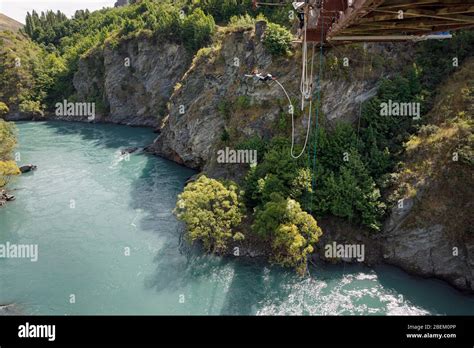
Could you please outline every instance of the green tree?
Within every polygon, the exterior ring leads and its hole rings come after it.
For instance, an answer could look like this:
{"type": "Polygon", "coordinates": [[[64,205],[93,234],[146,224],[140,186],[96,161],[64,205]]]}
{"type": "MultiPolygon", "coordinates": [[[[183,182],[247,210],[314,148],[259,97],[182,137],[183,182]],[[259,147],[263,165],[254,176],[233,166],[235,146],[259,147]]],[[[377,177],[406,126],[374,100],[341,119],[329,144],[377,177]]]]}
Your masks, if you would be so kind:
{"type": "Polygon", "coordinates": [[[306,193],[310,191],[311,181],[311,177],[304,167],[305,163],[303,157],[298,160],[293,159],[290,155],[291,144],[287,138],[279,137],[275,137],[266,148],[266,150],[263,161],[255,167],[251,168],[246,177],[244,185],[247,205],[253,207],[257,205],[266,203],[273,192],[278,192],[284,196],[288,196],[294,199],[299,199],[306,193]]]}
{"type": "Polygon", "coordinates": [[[9,109],[7,105],[5,103],[1,102],[0,103],[0,118],[2,118],[8,114],[9,113],[9,109]]]}
{"type": "Polygon", "coordinates": [[[6,185],[11,177],[20,174],[18,167],[15,161],[12,160],[12,154],[13,150],[16,145],[16,128],[14,124],[10,122],[6,122],[0,119],[0,188],[6,185]]]}
{"type": "Polygon", "coordinates": [[[182,36],[185,44],[191,50],[195,51],[202,47],[209,42],[215,30],[215,23],[213,18],[211,15],[207,15],[199,8],[194,10],[191,14],[184,19],[183,24],[182,36]]]}
{"type": "Polygon", "coordinates": [[[268,23],[267,29],[263,40],[264,44],[267,49],[271,54],[276,56],[289,54],[291,51],[291,44],[293,37],[291,33],[285,28],[277,24],[273,23],[268,23]]]}
{"type": "Polygon", "coordinates": [[[296,201],[290,198],[285,199],[277,193],[272,193],[270,201],[265,204],[263,208],[258,209],[255,216],[255,221],[252,227],[255,233],[270,243],[272,250],[271,260],[276,263],[286,267],[294,267],[298,273],[304,275],[306,271],[307,263],[307,258],[314,250],[314,246],[322,235],[322,231],[313,217],[302,210],[300,204],[296,201]]]}
{"type": "Polygon", "coordinates": [[[228,241],[233,238],[236,240],[241,240],[241,235],[236,235],[235,229],[241,222],[244,216],[244,206],[241,200],[238,188],[235,183],[223,183],[217,180],[209,178],[203,175],[198,180],[187,185],[183,192],[179,195],[175,213],[180,220],[184,221],[187,227],[186,237],[190,242],[201,241],[207,251],[219,253],[226,250],[228,241]]]}

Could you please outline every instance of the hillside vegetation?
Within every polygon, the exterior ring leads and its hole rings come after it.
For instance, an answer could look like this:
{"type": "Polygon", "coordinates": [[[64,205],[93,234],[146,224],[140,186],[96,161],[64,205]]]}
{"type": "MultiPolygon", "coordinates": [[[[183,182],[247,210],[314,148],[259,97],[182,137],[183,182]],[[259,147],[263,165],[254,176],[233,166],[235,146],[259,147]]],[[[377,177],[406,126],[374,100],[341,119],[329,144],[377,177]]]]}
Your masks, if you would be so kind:
{"type": "Polygon", "coordinates": [[[474,113],[474,59],[470,58],[440,89],[432,109],[426,115],[427,122],[404,144],[403,162],[398,171],[394,174],[395,184],[392,189],[390,199],[396,203],[401,199],[416,199],[418,203],[414,212],[404,223],[404,228],[423,227],[436,223],[444,225],[447,232],[455,241],[473,237],[471,228],[472,222],[472,198],[474,193],[471,184],[474,179],[474,123],[472,117],[474,113]]]}

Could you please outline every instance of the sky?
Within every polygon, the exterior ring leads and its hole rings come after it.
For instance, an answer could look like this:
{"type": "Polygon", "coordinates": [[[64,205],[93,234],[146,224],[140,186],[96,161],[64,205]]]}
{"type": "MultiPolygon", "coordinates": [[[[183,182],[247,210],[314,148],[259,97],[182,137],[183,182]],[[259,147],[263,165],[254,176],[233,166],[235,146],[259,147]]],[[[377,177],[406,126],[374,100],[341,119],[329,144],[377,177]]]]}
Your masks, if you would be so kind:
{"type": "Polygon", "coordinates": [[[91,11],[100,9],[104,7],[113,7],[115,0],[0,0],[0,12],[24,24],[27,12],[31,12],[33,9],[39,12],[47,10],[59,10],[64,13],[69,17],[73,15],[77,9],[88,9],[91,11]]]}

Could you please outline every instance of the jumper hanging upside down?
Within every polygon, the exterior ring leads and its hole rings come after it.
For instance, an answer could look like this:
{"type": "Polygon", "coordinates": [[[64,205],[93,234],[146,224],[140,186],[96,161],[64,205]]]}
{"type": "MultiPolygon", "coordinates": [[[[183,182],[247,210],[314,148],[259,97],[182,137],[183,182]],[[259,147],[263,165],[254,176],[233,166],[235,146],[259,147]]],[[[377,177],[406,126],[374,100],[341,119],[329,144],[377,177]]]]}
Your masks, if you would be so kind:
{"type": "Polygon", "coordinates": [[[269,73],[265,75],[261,73],[257,70],[255,70],[251,73],[253,74],[247,74],[244,76],[248,77],[252,77],[257,81],[258,81],[264,82],[273,80],[277,79],[270,74],[269,73]]]}

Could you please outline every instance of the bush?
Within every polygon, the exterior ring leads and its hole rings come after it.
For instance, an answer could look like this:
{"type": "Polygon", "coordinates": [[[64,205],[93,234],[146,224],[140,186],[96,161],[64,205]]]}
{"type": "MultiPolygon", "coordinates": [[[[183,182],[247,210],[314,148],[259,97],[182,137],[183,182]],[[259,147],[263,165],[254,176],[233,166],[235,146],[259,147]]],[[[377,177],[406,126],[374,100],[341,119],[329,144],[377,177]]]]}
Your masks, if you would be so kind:
{"type": "Polygon", "coordinates": [[[228,100],[221,100],[223,101],[219,102],[218,107],[219,112],[223,117],[225,120],[229,120],[231,115],[231,111],[232,103],[227,101],[228,100]]]}
{"type": "Polygon", "coordinates": [[[291,44],[293,37],[291,33],[285,28],[277,24],[273,23],[268,23],[268,24],[263,41],[265,46],[269,52],[273,55],[277,56],[282,55],[287,55],[291,50],[291,44]]]}
{"type": "Polygon", "coordinates": [[[0,118],[4,117],[5,116],[9,113],[9,109],[7,105],[5,103],[1,102],[0,103],[0,118]]]}
{"type": "Polygon", "coordinates": [[[4,161],[12,159],[11,155],[13,150],[16,145],[16,128],[14,124],[10,122],[6,122],[0,119],[0,161],[4,161]]]}
{"type": "Polygon", "coordinates": [[[230,139],[230,135],[228,131],[224,128],[221,134],[221,138],[220,136],[221,141],[225,143],[229,141],[230,139]]]}
{"type": "Polygon", "coordinates": [[[229,22],[229,26],[235,29],[250,29],[254,27],[255,23],[255,18],[251,17],[250,15],[246,14],[247,15],[239,16],[235,16],[231,17],[229,22]]]}
{"type": "Polygon", "coordinates": [[[37,101],[27,100],[20,103],[19,108],[20,112],[34,116],[40,116],[40,117],[44,116],[44,114],[42,108],[41,103],[37,101]]]}
{"type": "Polygon", "coordinates": [[[212,15],[218,23],[224,23],[233,17],[243,15],[252,9],[252,0],[193,0],[194,7],[202,9],[206,13],[212,15]]]}
{"type": "Polygon", "coordinates": [[[15,161],[0,161],[0,188],[6,186],[10,180],[12,176],[15,176],[20,175],[20,171],[15,161]]]}
{"type": "Polygon", "coordinates": [[[16,144],[16,129],[14,124],[0,119],[0,188],[6,185],[11,177],[20,174],[18,167],[15,161],[12,161],[12,152],[16,144]]]}
{"type": "Polygon", "coordinates": [[[255,233],[266,240],[270,242],[272,250],[271,260],[276,263],[286,267],[294,267],[301,275],[305,275],[307,264],[307,256],[313,252],[313,246],[317,243],[322,232],[314,218],[310,215],[302,210],[299,203],[294,200],[289,198],[285,199],[277,193],[273,193],[270,200],[264,207],[257,210],[255,221],[252,227],[255,233]]]}
{"type": "Polygon", "coordinates": [[[234,103],[237,110],[245,110],[249,109],[251,105],[251,98],[245,95],[242,95],[237,97],[234,103]]]}
{"type": "Polygon", "coordinates": [[[234,233],[234,229],[239,225],[244,216],[243,212],[244,206],[241,200],[238,188],[235,183],[223,183],[205,176],[201,176],[198,180],[187,185],[184,190],[178,197],[175,213],[179,219],[185,222],[187,227],[186,238],[191,242],[198,240],[202,242],[206,250],[210,252],[222,252],[226,250],[228,241],[232,238],[237,240],[241,240],[241,236],[234,233]]]}
{"type": "Polygon", "coordinates": [[[192,14],[186,17],[183,22],[182,38],[185,45],[188,49],[195,51],[197,50],[209,42],[215,30],[215,23],[213,17],[210,15],[205,15],[203,11],[198,8],[193,11],[192,14]]]}
{"type": "Polygon", "coordinates": [[[256,167],[252,167],[247,174],[245,181],[245,196],[247,205],[252,207],[266,203],[273,192],[278,192],[286,197],[290,197],[294,199],[300,199],[310,186],[311,179],[306,177],[307,181],[303,182],[306,176],[300,171],[304,164],[303,158],[297,161],[290,157],[290,144],[288,139],[279,137],[275,137],[271,142],[266,149],[263,161],[259,163],[256,167]]]}
{"type": "Polygon", "coordinates": [[[236,145],[236,149],[241,150],[255,150],[257,153],[257,163],[259,163],[264,160],[263,159],[266,152],[267,146],[267,144],[265,140],[260,137],[256,136],[252,136],[252,137],[246,139],[240,142],[236,145]]]}

